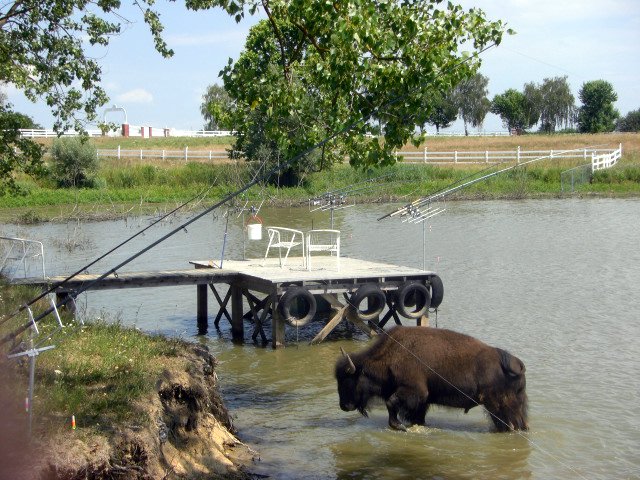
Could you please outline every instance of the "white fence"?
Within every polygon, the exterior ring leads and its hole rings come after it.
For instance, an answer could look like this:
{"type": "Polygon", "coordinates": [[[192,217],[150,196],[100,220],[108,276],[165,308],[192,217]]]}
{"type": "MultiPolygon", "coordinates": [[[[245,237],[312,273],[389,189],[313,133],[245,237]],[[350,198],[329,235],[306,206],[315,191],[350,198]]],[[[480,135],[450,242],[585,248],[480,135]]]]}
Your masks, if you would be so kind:
{"type": "Polygon", "coordinates": [[[592,162],[594,169],[611,167],[621,156],[622,147],[621,143],[618,149],[587,149],[543,150],[521,150],[520,146],[514,150],[492,151],[452,151],[446,152],[430,151],[426,148],[420,151],[398,151],[394,153],[398,160],[402,159],[404,163],[445,164],[473,164],[514,162],[519,163],[534,160],[539,158],[560,159],[582,159],[586,163],[592,162]]]}
{"type": "Polygon", "coordinates": [[[151,149],[121,149],[119,145],[117,149],[97,149],[97,155],[99,159],[101,157],[123,159],[121,158],[136,158],[141,160],[146,159],[181,159],[185,161],[198,159],[199,160],[207,159],[212,160],[229,159],[228,152],[221,150],[189,150],[189,146],[181,150],[173,150],[159,149],[155,150],[151,149]]]}
{"type": "MultiPolygon", "coordinates": [[[[54,138],[60,136],[54,130],[50,129],[19,129],[21,137],[28,138],[54,138]]],[[[87,130],[87,134],[91,137],[98,137],[102,136],[102,131],[98,129],[90,129],[92,130],[87,130]]],[[[80,134],[75,131],[67,131],[62,133],[62,136],[69,137],[73,136],[77,136],[80,134]]],[[[108,135],[111,136],[116,136],[114,135],[108,135]]]]}
{"type": "MultiPolygon", "coordinates": [[[[234,132],[225,130],[224,131],[190,130],[183,130],[172,128],[165,128],[128,125],[129,136],[134,137],[141,137],[150,138],[149,132],[151,132],[151,138],[162,137],[214,137],[231,136],[234,132]]],[[[58,137],[58,133],[51,129],[19,129],[21,136],[27,138],[53,138],[58,137]]],[[[90,129],[85,132],[91,137],[99,137],[103,136],[102,130],[97,129],[90,129]]],[[[115,137],[122,137],[122,130],[118,129],[116,132],[110,131],[104,136],[115,137]]],[[[62,133],[62,136],[77,136],[80,134],[75,131],[67,131],[62,133]]]]}
{"type": "Polygon", "coordinates": [[[622,155],[622,144],[619,144],[619,148],[612,151],[599,154],[593,153],[591,160],[591,169],[592,173],[597,170],[609,168],[616,164],[622,155]]]}

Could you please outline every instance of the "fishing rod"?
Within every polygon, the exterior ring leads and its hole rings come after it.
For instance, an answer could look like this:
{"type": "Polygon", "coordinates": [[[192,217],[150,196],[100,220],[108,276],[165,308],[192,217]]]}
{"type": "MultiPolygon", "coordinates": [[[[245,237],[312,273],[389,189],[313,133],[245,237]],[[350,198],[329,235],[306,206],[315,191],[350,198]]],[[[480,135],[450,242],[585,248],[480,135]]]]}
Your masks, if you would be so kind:
{"type": "MultiPolygon", "coordinates": [[[[350,123],[283,163],[275,166],[260,176],[256,175],[252,180],[234,192],[229,194],[221,200],[190,219],[136,253],[90,282],[86,282],[83,286],[61,301],[21,326],[17,329],[0,339],[0,346],[12,340],[58,308],[63,306],[73,298],[88,290],[94,285],[103,280],[111,274],[117,275],[117,271],[156,246],[193,223],[212,211],[216,209],[245,192],[258,183],[287,168],[306,156],[316,149],[324,146],[339,136],[351,130],[357,125],[369,120],[384,107],[388,107],[399,102],[416,89],[406,94],[396,97],[380,107],[374,109],[369,113],[350,123]]],[[[441,71],[440,76],[477,57],[496,45],[495,42],[467,57],[462,59],[441,71]]]]}
{"type": "Polygon", "coordinates": [[[363,184],[372,183],[388,177],[391,177],[395,175],[395,173],[389,173],[387,174],[365,180],[348,185],[347,186],[330,191],[325,192],[322,194],[311,198],[310,201],[314,201],[315,200],[319,201],[334,195],[334,196],[338,195],[352,193],[350,192],[361,190],[353,188],[363,184]]]}
{"type": "Polygon", "coordinates": [[[147,226],[111,249],[88,264],[82,267],[58,283],[50,287],[42,293],[28,302],[23,304],[13,312],[9,314],[3,314],[0,324],[1,325],[25,310],[30,306],[56,290],[67,283],[76,276],[84,272],[97,263],[102,260],[115,251],[126,244],[175,213],[202,196],[202,199],[211,188],[211,186],[176,207],[147,226]]]}
{"type": "Polygon", "coordinates": [[[573,152],[580,151],[587,149],[594,149],[601,145],[563,150],[555,152],[551,155],[543,155],[482,176],[469,181],[464,181],[487,171],[509,162],[509,160],[505,160],[497,165],[493,165],[455,181],[446,186],[439,189],[425,197],[420,198],[402,207],[379,218],[378,221],[398,215],[405,215],[412,211],[414,211],[431,202],[461,189],[465,188],[478,182],[508,171],[524,166],[528,164],[548,158],[553,158],[554,155],[562,155],[573,152]]]}

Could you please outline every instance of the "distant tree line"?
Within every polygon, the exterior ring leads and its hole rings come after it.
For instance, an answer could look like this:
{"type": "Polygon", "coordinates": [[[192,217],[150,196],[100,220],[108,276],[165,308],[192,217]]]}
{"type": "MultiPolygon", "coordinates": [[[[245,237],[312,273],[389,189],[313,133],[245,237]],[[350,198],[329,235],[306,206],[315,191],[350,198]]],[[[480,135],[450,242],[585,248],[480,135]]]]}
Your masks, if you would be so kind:
{"type": "MultiPolygon", "coordinates": [[[[623,118],[613,106],[618,97],[610,83],[603,80],[585,82],[579,92],[581,107],[577,106],[566,77],[545,78],[539,85],[533,82],[525,84],[522,91],[511,88],[489,100],[488,93],[489,79],[480,73],[463,80],[449,92],[437,92],[431,95],[424,107],[430,111],[422,128],[432,124],[438,133],[459,119],[463,120],[465,135],[469,135],[469,126],[477,128],[483,125],[486,115],[490,112],[499,116],[508,130],[523,133],[537,127],[539,132],[550,133],[573,128],[582,133],[593,133],[614,131],[631,132],[640,132],[640,109],[630,112],[623,118]]],[[[234,108],[234,100],[221,85],[214,84],[209,86],[203,100],[201,111],[206,121],[205,128],[234,128],[229,124],[223,125],[225,120],[230,118],[229,111],[234,108]]],[[[378,125],[372,125],[372,133],[381,134],[383,129],[378,125]]]]}

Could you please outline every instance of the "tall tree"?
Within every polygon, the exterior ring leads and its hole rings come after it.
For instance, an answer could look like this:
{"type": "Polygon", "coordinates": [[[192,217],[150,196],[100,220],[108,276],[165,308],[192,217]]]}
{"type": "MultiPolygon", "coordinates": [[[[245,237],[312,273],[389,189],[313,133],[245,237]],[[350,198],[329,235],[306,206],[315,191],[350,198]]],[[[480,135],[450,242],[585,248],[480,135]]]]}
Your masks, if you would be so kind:
{"type": "MultiPolygon", "coordinates": [[[[50,107],[56,119],[54,127],[59,131],[74,127],[81,131],[86,122],[95,118],[97,109],[107,101],[106,94],[100,86],[101,70],[95,59],[85,53],[86,41],[91,45],[107,45],[112,35],[120,34],[123,16],[120,12],[121,0],[101,0],[97,1],[79,0],[9,0],[0,3],[0,83],[12,83],[32,101],[43,98],[50,107]]],[[[20,140],[17,131],[3,133],[0,137],[2,152],[17,148],[16,156],[0,157],[0,194],[8,188],[15,192],[14,171],[22,171],[32,173],[42,171],[42,149],[29,144],[29,140],[20,140]]],[[[161,37],[162,27],[158,15],[152,8],[154,0],[135,0],[150,30],[157,50],[166,57],[172,54],[161,37]]],[[[2,108],[2,129],[17,125],[11,106],[4,104],[2,108]]]]}
{"type": "Polygon", "coordinates": [[[344,134],[326,144],[316,160],[315,167],[347,155],[354,166],[386,165],[395,161],[392,152],[412,138],[415,128],[425,124],[432,110],[422,108],[437,91],[449,91],[461,80],[475,74],[480,62],[474,54],[491,44],[499,42],[504,31],[503,23],[488,21],[481,10],[464,11],[461,7],[432,0],[390,2],[378,0],[355,0],[348,3],[274,0],[265,1],[241,0],[231,3],[220,0],[215,2],[240,20],[247,11],[262,9],[267,18],[252,28],[244,49],[237,61],[228,65],[222,72],[225,88],[236,102],[236,110],[232,117],[240,148],[247,146],[246,137],[259,133],[270,150],[279,152],[279,158],[288,159],[335,132],[343,130],[344,134]],[[384,141],[375,141],[365,136],[371,123],[383,125],[384,141]]]}
{"type": "Polygon", "coordinates": [[[44,173],[44,166],[41,159],[44,153],[43,147],[38,143],[26,138],[22,138],[19,129],[23,128],[26,116],[13,111],[6,105],[0,104],[0,195],[7,193],[17,194],[21,191],[15,179],[14,172],[18,171],[30,175],[37,176],[44,173]]]}
{"type": "Polygon", "coordinates": [[[431,114],[429,115],[428,122],[436,127],[437,134],[439,134],[441,128],[447,128],[456,120],[458,112],[458,108],[455,103],[452,95],[448,95],[436,94],[430,105],[431,114]]]}
{"type": "Polygon", "coordinates": [[[524,85],[523,92],[524,98],[523,107],[524,115],[526,119],[527,128],[530,128],[537,124],[540,119],[542,108],[543,99],[542,98],[542,92],[538,85],[533,82],[529,82],[524,85]]]}
{"type": "Polygon", "coordinates": [[[625,116],[619,119],[616,126],[616,130],[623,132],[640,132],[640,109],[634,110],[636,111],[631,111],[625,116]]]}
{"type": "Polygon", "coordinates": [[[504,126],[510,130],[524,131],[529,128],[537,122],[536,110],[530,100],[525,94],[514,89],[507,89],[504,93],[496,95],[492,101],[491,112],[498,115],[502,118],[504,126]]]}
{"type": "Polygon", "coordinates": [[[233,101],[222,85],[215,84],[208,86],[203,98],[200,110],[206,122],[203,128],[206,130],[219,130],[231,128],[225,122],[225,111],[231,111],[233,108],[233,101]]]}
{"type": "Polygon", "coordinates": [[[454,91],[454,100],[458,107],[459,115],[462,119],[464,124],[465,135],[468,136],[468,125],[475,127],[481,127],[487,114],[490,110],[491,106],[491,102],[488,98],[488,85],[489,79],[478,72],[472,77],[460,82],[454,91]]]}
{"type": "Polygon", "coordinates": [[[536,86],[537,92],[536,99],[540,113],[540,131],[548,133],[553,133],[560,126],[569,126],[574,122],[575,114],[575,100],[567,80],[567,76],[562,77],[545,78],[540,86],[536,86]]]}
{"type": "Polygon", "coordinates": [[[597,80],[584,83],[579,92],[579,97],[582,103],[578,113],[578,123],[579,131],[585,133],[609,132],[614,130],[615,126],[615,121],[619,116],[618,111],[614,108],[613,104],[617,99],[617,94],[609,82],[602,80],[597,80]]]}

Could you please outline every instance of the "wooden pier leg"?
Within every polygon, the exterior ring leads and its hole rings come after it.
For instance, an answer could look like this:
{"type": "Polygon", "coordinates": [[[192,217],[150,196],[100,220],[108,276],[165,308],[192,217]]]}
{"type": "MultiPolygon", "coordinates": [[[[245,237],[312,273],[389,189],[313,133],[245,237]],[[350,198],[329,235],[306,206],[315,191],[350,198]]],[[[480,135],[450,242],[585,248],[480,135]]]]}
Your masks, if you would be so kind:
{"type": "Polygon", "coordinates": [[[242,288],[238,285],[232,284],[230,285],[231,293],[232,319],[231,323],[232,327],[232,337],[233,341],[242,343],[244,340],[243,306],[243,301],[242,288]]]}
{"type": "Polygon", "coordinates": [[[198,335],[205,335],[208,330],[208,320],[207,291],[207,284],[197,285],[197,321],[198,335]]]}
{"type": "Polygon", "coordinates": [[[278,311],[277,306],[278,301],[277,294],[273,293],[271,296],[272,324],[272,344],[273,348],[280,348],[285,346],[285,321],[280,315],[278,311]]]}
{"type": "Polygon", "coordinates": [[[76,313],[77,315],[75,301],[71,298],[69,292],[56,292],[56,304],[60,304],[62,302],[66,301],[64,308],[69,312],[73,314],[75,319],[76,313]]]}

